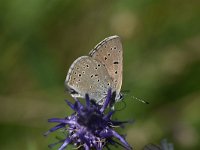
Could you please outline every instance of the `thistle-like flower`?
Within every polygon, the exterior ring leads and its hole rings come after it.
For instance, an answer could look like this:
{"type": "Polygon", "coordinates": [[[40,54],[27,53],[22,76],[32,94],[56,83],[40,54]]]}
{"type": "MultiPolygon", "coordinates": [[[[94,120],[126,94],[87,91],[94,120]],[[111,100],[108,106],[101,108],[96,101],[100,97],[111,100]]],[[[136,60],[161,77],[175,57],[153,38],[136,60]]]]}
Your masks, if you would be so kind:
{"type": "Polygon", "coordinates": [[[115,131],[114,128],[118,126],[122,127],[124,123],[127,123],[127,121],[115,121],[111,120],[111,116],[115,113],[112,109],[107,113],[105,113],[105,110],[108,106],[111,101],[112,93],[110,88],[108,91],[107,97],[103,105],[102,106],[97,104],[89,98],[88,94],[87,93],[85,97],[86,103],[85,105],[81,104],[79,100],[75,98],[75,102],[74,104],[70,103],[67,99],[66,101],[70,108],[74,110],[75,112],[71,115],[63,119],[59,118],[54,118],[47,120],[50,122],[58,123],[59,124],[52,128],[44,134],[46,135],[59,129],[64,129],[67,133],[66,137],[58,142],[54,144],[51,144],[50,147],[51,147],[59,143],[63,143],[62,144],[59,149],[59,150],[63,150],[70,144],[74,145],[77,149],[83,149],[87,150],[91,149],[102,150],[105,146],[108,150],[109,149],[109,145],[121,146],[127,150],[131,150],[132,148],[126,141],[123,136],[122,136],[115,131]]]}

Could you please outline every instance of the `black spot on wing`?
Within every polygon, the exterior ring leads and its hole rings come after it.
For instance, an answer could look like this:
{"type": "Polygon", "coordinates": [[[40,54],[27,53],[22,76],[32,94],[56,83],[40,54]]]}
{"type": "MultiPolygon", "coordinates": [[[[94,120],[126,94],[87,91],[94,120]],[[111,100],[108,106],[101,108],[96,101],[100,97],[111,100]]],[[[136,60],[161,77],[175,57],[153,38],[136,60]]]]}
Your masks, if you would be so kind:
{"type": "Polygon", "coordinates": [[[114,64],[119,64],[119,62],[115,61],[114,64]]]}

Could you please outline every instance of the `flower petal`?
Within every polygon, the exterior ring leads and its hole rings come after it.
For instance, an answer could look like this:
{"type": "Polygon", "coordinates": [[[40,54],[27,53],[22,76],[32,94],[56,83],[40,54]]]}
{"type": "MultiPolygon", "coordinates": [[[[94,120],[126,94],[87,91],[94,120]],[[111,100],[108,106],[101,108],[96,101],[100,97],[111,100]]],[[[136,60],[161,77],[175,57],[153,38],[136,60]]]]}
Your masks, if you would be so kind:
{"type": "Polygon", "coordinates": [[[110,120],[111,116],[116,112],[114,111],[110,111],[108,114],[103,117],[103,119],[107,121],[110,120]]]}
{"type": "Polygon", "coordinates": [[[127,143],[123,137],[119,135],[116,131],[112,130],[111,130],[114,137],[118,138],[121,142],[127,149],[128,150],[132,150],[132,147],[127,143]]]}
{"type": "Polygon", "coordinates": [[[49,148],[52,148],[56,145],[60,143],[62,143],[66,140],[61,140],[57,142],[52,144],[48,145],[49,148]]]}
{"type": "Polygon", "coordinates": [[[74,105],[66,99],[65,101],[68,105],[69,107],[75,111],[74,105]]]}
{"type": "Polygon", "coordinates": [[[50,133],[55,131],[61,128],[65,127],[65,124],[61,123],[62,124],[59,124],[49,130],[45,133],[44,132],[44,136],[46,136],[50,133]]]}
{"type": "Polygon", "coordinates": [[[67,147],[67,146],[71,141],[70,137],[69,139],[68,137],[64,142],[59,149],[60,150],[62,150],[67,147]]]}
{"type": "Polygon", "coordinates": [[[85,150],[89,150],[89,146],[86,144],[84,144],[84,146],[85,150]]]}
{"type": "Polygon", "coordinates": [[[83,132],[79,133],[79,136],[82,142],[86,143],[88,147],[90,147],[90,143],[86,137],[85,138],[85,134],[86,133],[83,132]]]}
{"type": "Polygon", "coordinates": [[[90,99],[88,94],[86,94],[85,97],[86,103],[86,105],[89,109],[90,105],[90,99]]]}

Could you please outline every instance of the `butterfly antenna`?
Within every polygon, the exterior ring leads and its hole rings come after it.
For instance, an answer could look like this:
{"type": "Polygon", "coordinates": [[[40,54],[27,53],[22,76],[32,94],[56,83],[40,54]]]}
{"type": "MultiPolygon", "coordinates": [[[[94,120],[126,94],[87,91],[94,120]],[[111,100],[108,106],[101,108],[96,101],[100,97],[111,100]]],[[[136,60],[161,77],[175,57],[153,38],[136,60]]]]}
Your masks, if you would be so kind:
{"type": "Polygon", "coordinates": [[[149,104],[150,103],[146,101],[138,98],[134,96],[132,98],[137,100],[145,104],[149,104]]]}

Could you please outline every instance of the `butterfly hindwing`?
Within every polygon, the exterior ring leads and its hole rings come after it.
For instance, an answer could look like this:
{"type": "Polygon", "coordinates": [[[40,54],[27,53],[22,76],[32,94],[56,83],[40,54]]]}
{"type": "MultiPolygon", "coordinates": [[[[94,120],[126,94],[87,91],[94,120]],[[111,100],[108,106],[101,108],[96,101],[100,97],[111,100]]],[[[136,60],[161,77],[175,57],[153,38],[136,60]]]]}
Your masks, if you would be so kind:
{"type": "Polygon", "coordinates": [[[66,78],[65,83],[71,94],[74,97],[84,97],[87,92],[90,96],[90,98],[96,100],[99,104],[106,97],[107,91],[110,86],[112,81],[108,73],[106,68],[102,64],[102,63],[88,56],[82,56],[80,57],[74,61],[69,70],[68,74],[66,78]]]}

